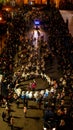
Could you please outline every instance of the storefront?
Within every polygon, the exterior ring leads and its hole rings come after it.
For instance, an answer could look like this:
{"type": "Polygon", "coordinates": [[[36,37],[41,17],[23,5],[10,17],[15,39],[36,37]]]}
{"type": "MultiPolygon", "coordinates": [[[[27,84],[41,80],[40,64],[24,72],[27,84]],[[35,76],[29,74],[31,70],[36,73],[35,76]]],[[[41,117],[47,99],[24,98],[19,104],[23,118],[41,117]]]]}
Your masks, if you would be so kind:
{"type": "Polygon", "coordinates": [[[57,8],[58,6],[59,8],[59,3],[62,2],[68,2],[73,3],[73,0],[4,0],[0,0],[0,3],[6,4],[9,3],[13,5],[18,4],[20,5],[25,4],[34,4],[32,3],[39,4],[47,4],[48,2],[48,1],[52,4],[55,4],[57,8]]]}

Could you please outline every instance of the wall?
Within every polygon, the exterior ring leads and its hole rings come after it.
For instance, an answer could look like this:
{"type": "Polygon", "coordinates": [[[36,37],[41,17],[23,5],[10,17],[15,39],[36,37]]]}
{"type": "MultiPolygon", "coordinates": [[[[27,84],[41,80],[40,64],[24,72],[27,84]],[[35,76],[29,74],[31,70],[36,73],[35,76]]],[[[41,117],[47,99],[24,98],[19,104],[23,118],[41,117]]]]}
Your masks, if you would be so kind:
{"type": "Polygon", "coordinates": [[[73,11],[60,10],[60,12],[65,22],[66,22],[67,18],[68,20],[68,25],[69,31],[73,37],[73,11]]]}

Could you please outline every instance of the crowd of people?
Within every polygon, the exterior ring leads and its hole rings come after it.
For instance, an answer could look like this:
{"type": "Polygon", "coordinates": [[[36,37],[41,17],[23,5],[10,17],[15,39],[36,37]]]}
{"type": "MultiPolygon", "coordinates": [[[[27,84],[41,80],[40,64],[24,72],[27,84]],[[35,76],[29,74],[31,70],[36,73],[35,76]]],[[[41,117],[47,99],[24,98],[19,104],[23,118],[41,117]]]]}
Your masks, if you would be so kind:
{"type": "Polygon", "coordinates": [[[56,129],[61,130],[69,128],[72,129],[73,114],[72,107],[73,97],[72,90],[73,92],[72,78],[73,54],[72,47],[73,39],[71,35],[69,33],[68,27],[67,25],[62,18],[59,12],[59,10],[54,7],[49,7],[49,9],[45,7],[41,7],[37,8],[32,7],[28,8],[30,6],[25,6],[16,10],[15,9],[14,15],[8,19],[7,28],[6,38],[5,43],[5,47],[0,57],[0,72],[3,76],[3,78],[0,84],[1,86],[1,94],[0,105],[5,104],[5,107],[9,113],[9,107],[8,103],[12,101],[16,101],[18,108],[19,106],[19,99],[23,99],[24,112],[26,117],[26,112],[28,108],[28,103],[30,99],[36,101],[40,109],[44,110],[43,116],[44,124],[43,122],[44,128],[49,129],[48,121],[52,121],[50,122],[54,125],[49,124],[52,128],[56,127],[56,129]],[[49,77],[48,70],[47,68],[49,64],[51,65],[53,60],[56,56],[59,66],[58,70],[62,73],[62,77],[60,79],[56,79],[56,80],[51,77],[49,77]],[[23,85],[23,90],[21,89],[20,84],[21,82],[25,82],[27,80],[38,78],[40,78],[41,76],[42,80],[48,82],[48,86],[47,89],[41,88],[41,90],[36,91],[37,85],[37,84],[34,79],[33,82],[29,84],[27,88],[26,87],[25,89],[23,85]],[[38,33],[36,39],[36,35],[34,38],[34,31],[33,33],[29,33],[32,28],[35,31],[40,33],[40,28],[43,30],[46,32],[46,40],[44,34],[38,33]],[[40,23],[40,27],[35,27],[34,24],[34,20],[37,20],[35,19],[39,19],[40,23]],[[69,101],[67,105],[67,98],[68,96],[70,100],[69,101]],[[36,42],[37,46],[34,46],[36,42]]]}
{"type": "Polygon", "coordinates": [[[67,10],[72,10],[73,6],[73,2],[64,0],[62,1],[60,0],[59,7],[60,9],[67,10]]]}

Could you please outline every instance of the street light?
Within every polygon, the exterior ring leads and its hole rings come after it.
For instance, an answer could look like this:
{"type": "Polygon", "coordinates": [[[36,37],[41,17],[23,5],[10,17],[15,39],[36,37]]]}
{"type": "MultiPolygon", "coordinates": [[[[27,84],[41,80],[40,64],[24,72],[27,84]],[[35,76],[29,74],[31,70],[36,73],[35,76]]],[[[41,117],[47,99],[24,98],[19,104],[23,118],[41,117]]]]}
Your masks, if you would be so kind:
{"type": "Polygon", "coordinates": [[[0,21],[2,21],[2,17],[0,15],[0,21]]]}

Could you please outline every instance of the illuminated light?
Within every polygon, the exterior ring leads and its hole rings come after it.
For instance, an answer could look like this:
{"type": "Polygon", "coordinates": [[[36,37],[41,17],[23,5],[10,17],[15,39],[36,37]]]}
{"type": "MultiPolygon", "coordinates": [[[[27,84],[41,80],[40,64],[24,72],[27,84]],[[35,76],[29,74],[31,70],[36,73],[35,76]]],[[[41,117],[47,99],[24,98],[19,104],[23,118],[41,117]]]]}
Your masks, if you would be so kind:
{"type": "Polygon", "coordinates": [[[51,129],[54,130],[56,130],[56,128],[51,129]]]}
{"type": "Polygon", "coordinates": [[[44,128],[44,130],[47,130],[47,128],[44,128]]]}
{"type": "Polygon", "coordinates": [[[6,11],[9,11],[8,7],[7,9],[6,7],[6,11]]]}
{"type": "Polygon", "coordinates": [[[2,19],[2,17],[0,17],[0,22],[2,19]]]}
{"type": "Polygon", "coordinates": [[[56,7],[59,7],[60,0],[55,0],[56,7]]]}
{"type": "Polygon", "coordinates": [[[33,37],[37,39],[38,38],[38,34],[37,30],[34,30],[34,36],[33,37]]]}
{"type": "Polygon", "coordinates": [[[45,3],[47,6],[47,1],[45,3]]]}
{"type": "Polygon", "coordinates": [[[40,21],[39,20],[35,20],[34,23],[36,25],[40,25],[40,21]]]}
{"type": "Polygon", "coordinates": [[[42,0],[42,4],[47,4],[47,0],[42,0]]]}
{"type": "Polygon", "coordinates": [[[30,4],[33,5],[33,2],[31,0],[30,4]]]}

